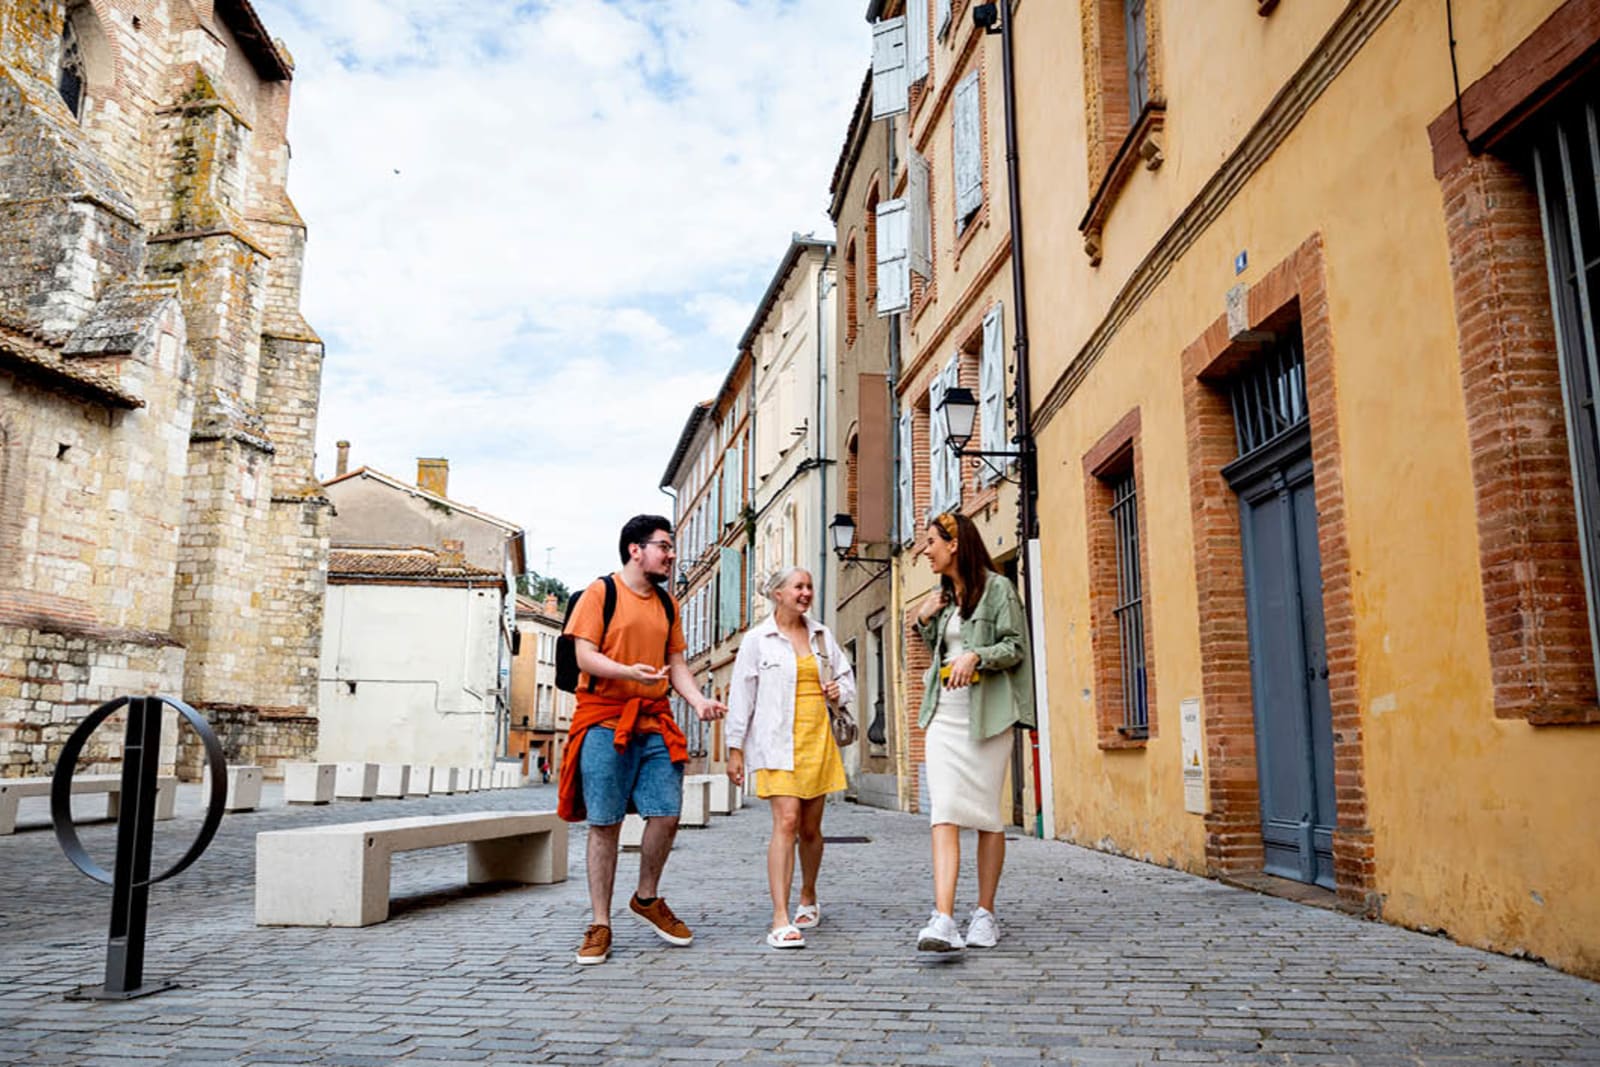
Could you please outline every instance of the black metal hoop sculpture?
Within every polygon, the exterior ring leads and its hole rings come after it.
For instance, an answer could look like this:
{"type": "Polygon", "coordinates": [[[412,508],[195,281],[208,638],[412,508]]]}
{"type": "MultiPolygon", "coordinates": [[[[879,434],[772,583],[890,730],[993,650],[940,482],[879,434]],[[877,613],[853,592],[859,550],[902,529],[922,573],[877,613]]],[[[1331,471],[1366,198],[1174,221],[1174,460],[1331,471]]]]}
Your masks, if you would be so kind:
{"type": "Polygon", "coordinates": [[[51,786],[51,811],[56,839],[69,860],[88,877],[114,887],[104,985],[80,987],[68,994],[68,999],[129,999],[173,988],[177,983],[142,984],[149,886],[173,877],[193,864],[208,847],[222,821],[226,799],[226,761],[220,744],[204,717],[180,699],[157,695],[145,697],[122,697],[101,706],[87,716],[66,742],[58,759],[51,786]],[[157,798],[163,705],[170,706],[197,732],[203,744],[210,773],[210,788],[205,818],[193,843],[181,858],[162,874],[151,878],[150,869],[157,798]],[[78,760],[92,732],[124,706],[129,710],[123,752],[115,865],[109,875],[85,851],[71,817],[71,785],[78,760]]]}

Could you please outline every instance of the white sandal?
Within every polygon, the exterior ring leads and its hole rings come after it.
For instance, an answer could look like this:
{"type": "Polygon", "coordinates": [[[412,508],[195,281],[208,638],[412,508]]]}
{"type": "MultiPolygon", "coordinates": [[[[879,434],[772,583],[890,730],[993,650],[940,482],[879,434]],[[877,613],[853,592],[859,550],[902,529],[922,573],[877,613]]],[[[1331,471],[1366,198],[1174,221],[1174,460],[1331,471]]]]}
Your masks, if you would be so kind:
{"type": "Polygon", "coordinates": [[[796,949],[805,947],[805,942],[802,930],[793,924],[787,924],[770,931],[766,936],[766,943],[773,949],[796,949]]]}
{"type": "Polygon", "coordinates": [[[813,929],[820,925],[820,909],[818,904],[799,904],[795,911],[794,926],[802,930],[813,929]]]}

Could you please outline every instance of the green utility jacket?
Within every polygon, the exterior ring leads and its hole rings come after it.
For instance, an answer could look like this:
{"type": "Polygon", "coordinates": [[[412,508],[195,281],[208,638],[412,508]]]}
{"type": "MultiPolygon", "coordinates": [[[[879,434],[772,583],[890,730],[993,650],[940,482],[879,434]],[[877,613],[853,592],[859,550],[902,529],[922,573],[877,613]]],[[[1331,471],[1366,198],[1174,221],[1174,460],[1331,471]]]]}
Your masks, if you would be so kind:
{"type": "MultiPolygon", "coordinates": [[[[982,741],[1018,724],[1032,727],[1036,723],[1026,618],[1021,600],[1013,584],[1002,575],[991,573],[972,616],[959,622],[964,649],[978,654],[980,675],[971,688],[971,738],[982,741]]],[[[949,604],[932,619],[916,626],[919,634],[931,650],[933,662],[925,676],[919,726],[925,729],[934,717],[941,688],[938,672],[944,660],[944,635],[950,613],[958,608],[949,604]]]]}

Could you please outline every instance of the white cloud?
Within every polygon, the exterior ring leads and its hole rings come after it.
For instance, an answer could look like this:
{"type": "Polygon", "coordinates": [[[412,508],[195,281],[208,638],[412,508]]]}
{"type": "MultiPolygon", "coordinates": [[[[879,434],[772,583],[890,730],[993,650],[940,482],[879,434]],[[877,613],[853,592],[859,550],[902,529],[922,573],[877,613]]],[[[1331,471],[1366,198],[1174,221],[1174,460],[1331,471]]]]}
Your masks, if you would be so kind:
{"type": "Polygon", "coordinates": [[[296,55],[290,191],[310,226],[303,308],[328,341],[319,445],[324,458],[338,437],[354,441],[354,460],[408,476],[418,454],[452,458],[452,496],[530,527],[533,565],[544,566],[544,545],[555,545],[556,574],[575,582],[611,565],[616,527],[628,514],[671,506],[655,487],[692,404],[713,392],[734,357],[734,345],[794,230],[827,233],[826,190],[867,60],[870,37],[858,3],[835,0],[566,0],[542,6],[504,0],[256,0],[264,22],[296,55]]]}

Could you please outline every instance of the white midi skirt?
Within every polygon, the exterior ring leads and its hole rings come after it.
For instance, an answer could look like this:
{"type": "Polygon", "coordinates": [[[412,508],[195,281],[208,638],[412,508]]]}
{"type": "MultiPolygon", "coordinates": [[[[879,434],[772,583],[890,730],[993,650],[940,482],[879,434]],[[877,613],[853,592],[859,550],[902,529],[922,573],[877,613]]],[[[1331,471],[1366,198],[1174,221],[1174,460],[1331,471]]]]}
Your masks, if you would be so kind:
{"type": "Polygon", "coordinates": [[[975,743],[969,736],[971,688],[941,689],[936,711],[925,734],[925,754],[932,824],[951,823],[960,827],[993,832],[1003,831],[1001,796],[1006,768],[1012,752],[1012,730],[975,743]]]}

